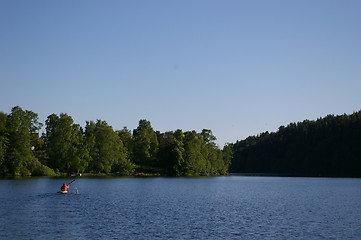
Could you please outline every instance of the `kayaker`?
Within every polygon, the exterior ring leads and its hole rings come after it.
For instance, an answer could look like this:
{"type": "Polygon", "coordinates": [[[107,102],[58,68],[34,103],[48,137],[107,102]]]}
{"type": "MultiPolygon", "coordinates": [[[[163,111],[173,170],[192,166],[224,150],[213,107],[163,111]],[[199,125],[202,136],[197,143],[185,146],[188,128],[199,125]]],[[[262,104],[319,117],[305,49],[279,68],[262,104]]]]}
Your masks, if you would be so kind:
{"type": "Polygon", "coordinates": [[[66,192],[69,187],[70,189],[69,185],[68,185],[65,183],[61,186],[60,190],[64,192],[66,192]]]}

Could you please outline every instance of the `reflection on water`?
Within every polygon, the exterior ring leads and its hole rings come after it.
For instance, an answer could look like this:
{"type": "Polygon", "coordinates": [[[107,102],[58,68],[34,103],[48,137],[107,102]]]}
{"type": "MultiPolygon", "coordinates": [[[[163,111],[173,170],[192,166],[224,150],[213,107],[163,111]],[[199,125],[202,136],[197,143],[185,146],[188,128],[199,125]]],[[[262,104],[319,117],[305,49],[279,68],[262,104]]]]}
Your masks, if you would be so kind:
{"type": "Polygon", "coordinates": [[[0,180],[0,198],[2,205],[0,212],[0,239],[263,239],[267,238],[278,239],[358,239],[361,234],[361,179],[250,177],[234,176],[230,177],[204,178],[129,178],[79,179],[71,185],[70,194],[56,194],[64,179],[0,180]]]}

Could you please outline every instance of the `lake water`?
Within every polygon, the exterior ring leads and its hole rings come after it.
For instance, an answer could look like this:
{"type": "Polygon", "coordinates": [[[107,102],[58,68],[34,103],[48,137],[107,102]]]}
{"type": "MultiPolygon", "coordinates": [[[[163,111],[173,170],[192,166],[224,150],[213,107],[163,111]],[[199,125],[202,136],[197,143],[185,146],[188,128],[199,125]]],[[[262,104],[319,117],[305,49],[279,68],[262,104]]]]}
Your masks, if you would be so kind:
{"type": "Polygon", "coordinates": [[[361,179],[321,178],[252,177],[235,176],[203,178],[111,178],[99,179],[79,178],[71,185],[70,194],[64,195],[56,193],[65,179],[44,178],[25,180],[0,180],[0,239],[208,239],[361,239],[361,179]]]}

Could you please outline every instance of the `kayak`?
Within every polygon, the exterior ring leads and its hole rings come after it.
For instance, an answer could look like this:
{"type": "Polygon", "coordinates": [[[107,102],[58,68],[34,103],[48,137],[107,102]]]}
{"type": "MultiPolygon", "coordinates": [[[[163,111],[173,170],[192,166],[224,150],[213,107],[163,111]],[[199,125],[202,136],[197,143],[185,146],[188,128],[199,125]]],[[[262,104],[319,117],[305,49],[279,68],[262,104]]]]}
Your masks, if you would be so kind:
{"type": "Polygon", "coordinates": [[[56,193],[66,194],[69,192],[67,191],[59,191],[56,193]]]}

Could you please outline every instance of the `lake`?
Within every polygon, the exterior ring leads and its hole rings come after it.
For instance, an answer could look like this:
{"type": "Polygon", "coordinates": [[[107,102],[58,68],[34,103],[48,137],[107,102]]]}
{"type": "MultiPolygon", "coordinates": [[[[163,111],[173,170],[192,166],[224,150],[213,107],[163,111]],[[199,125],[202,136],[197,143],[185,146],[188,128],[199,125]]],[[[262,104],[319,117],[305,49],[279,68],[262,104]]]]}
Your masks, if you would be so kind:
{"type": "Polygon", "coordinates": [[[325,178],[254,177],[236,176],[226,177],[186,178],[79,178],[71,185],[70,194],[56,194],[62,183],[69,180],[53,178],[40,178],[16,180],[0,180],[0,239],[209,239],[361,239],[361,179],[325,178]]]}

